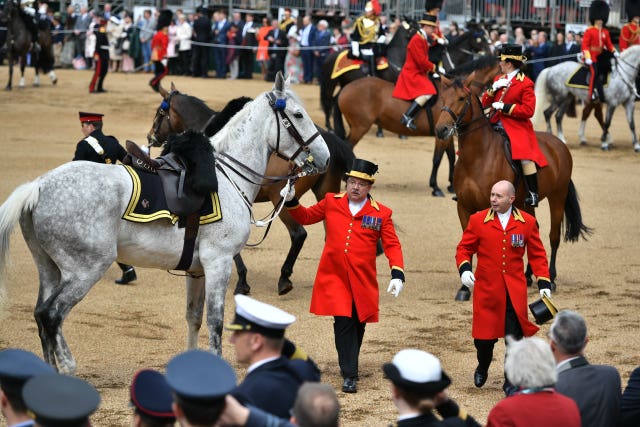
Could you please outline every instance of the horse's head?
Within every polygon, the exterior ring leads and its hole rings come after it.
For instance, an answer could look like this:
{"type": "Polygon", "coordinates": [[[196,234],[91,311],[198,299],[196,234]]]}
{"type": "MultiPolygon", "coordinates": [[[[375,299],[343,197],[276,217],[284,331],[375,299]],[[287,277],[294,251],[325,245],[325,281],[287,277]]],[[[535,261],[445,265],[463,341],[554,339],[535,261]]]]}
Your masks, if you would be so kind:
{"type": "Polygon", "coordinates": [[[471,106],[473,94],[469,88],[471,83],[472,75],[463,81],[460,77],[450,80],[445,77],[441,77],[441,89],[439,96],[443,105],[441,108],[441,113],[435,126],[435,135],[442,140],[450,139],[463,125],[471,120],[472,111],[471,106]]]}
{"type": "Polygon", "coordinates": [[[181,94],[176,89],[173,83],[171,83],[171,91],[169,92],[160,85],[159,92],[163,98],[162,101],[156,111],[151,128],[147,135],[149,146],[161,146],[167,142],[168,138],[171,134],[179,133],[185,130],[184,126],[182,122],[172,106],[172,102],[175,96],[181,94]]]}
{"type": "Polygon", "coordinates": [[[280,71],[276,76],[275,83],[272,91],[265,94],[269,105],[276,117],[277,129],[276,138],[272,143],[271,148],[277,155],[285,160],[294,162],[301,170],[302,175],[325,172],[328,166],[330,154],[326,144],[313,122],[298,100],[289,89],[289,79],[285,79],[280,71]]]}
{"type": "Polygon", "coordinates": [[[488,39],[485,30],[471,28],[464,34],[468,34],[468,39],[469,47],[471,51],[478,55],[491,55],[492,53],[489,40],[488,39]]]}

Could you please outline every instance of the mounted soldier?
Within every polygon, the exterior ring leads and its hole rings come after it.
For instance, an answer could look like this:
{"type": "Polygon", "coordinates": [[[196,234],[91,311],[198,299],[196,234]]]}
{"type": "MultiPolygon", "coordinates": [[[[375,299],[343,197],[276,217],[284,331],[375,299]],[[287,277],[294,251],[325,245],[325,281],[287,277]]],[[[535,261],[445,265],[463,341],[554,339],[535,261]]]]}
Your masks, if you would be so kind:
{"type": "Polygon", "coordinates": [[[376,0],[369,0],[365,6],[365,14],[358,17],[354,23],[354,28],[351,37],[351,46],[350,57],[363,60],[369,67],[369,73],[372,77],[376,75],[376,61],[378,57],[383,56],[383,49],[386,37],[380,23],[379,15],[382,10],[380,3],[376,0]]]}
{"type": "Polygon", "coordinates": [[[435,26],[433,27],[433,31],[430,38],[431,39],[429,47],[429,60],[438,67],[440,64],[443,53],[448,42],[447,38],[443,34],[440,27],[438,16],[441,10],[443,2],[442,0],[425,0],[425,13],[436,17],[435,26]]]}
{"type": "MultiPolygon", "coordinates": [[[[40,46],[38,42],[39,38],[39,29],[41,25],[40,22],[41,18],[40,14],[33,6],[34,4],[34,0],[21,0],[20,3],[22,13],[20,14],[31,35],[32,44],[32,48],[36,51],[40,51],[40,46]]],[[[44,19],[46,20],[46,14],[44,19]]]]}

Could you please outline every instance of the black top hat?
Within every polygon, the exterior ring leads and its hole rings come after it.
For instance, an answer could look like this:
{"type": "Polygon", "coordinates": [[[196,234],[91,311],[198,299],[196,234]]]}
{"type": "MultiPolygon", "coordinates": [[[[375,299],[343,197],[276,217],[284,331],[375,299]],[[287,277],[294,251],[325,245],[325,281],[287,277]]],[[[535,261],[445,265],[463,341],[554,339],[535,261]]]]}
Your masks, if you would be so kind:
{"type": "Polygon", "coordinates": [[[78,378],[59,374],[49,374],[32,377],[25,385],[22,392],[23,399],[28,409],[35,414],[35,420],[42,427],[79,427],[87,425],[89,416],[97,409],[100,403],[100,396],[97,390],[87,382],[78,378]]]}
{"type": "Polygon", "coordinates": [[[26,350],[10,348],[0,351],[0,384],[5,393],[21,396],[21,392],[22,388],[27,381],[34,376],[38,375],[55,373],[55,370],[48,364],[34,354],[26,350]]]}
{"type": "Polygon", "coordinates": [[[625,8],[627,15],[628,20],[632,20],[635,16],[640,16],[640,0],[627,0],[625,3],[625,8]]]}
{"type": "Polygon", "coordinates": [[[421,25],[437,26],[437,16],[426,13],[424,13],[421,20],[418,23],[421,25]]]}
{"type": "Polygon", "coordinates": [[[173,15],[172,11],[168,9],[160,10],[160,14],[158,18],[157,23],[156,29],[159,30],[166,27],[170,26],[172,19],[173,15]]]}
{"type": "Polygon", "coordinates": [[[526,56],[524,55],[522,46],[518,44],[506,44],[501,47],[500,54],[500,60],[503,61],[510,59],[515,61],[524,62],[526,61],[526,56]]]}
{"type": "Polygon", "coordinates": [[[354,159],[352,166],[350,171],[344,175],[358,178],[372,182],[375,182],[375,178],[373,176],[378,170],[378,165],[363,159],[354,159]]]}
{"type": "Polygon", "coordinates": [[[558,310],[553,303],[548,297],[544,296],[538,300],[528,305],[534,317],[537,324],[541,325],[550,320],[557,314],[558,310]]]}
{"type": "Polygon", "coordinates": [[[599,0],[593,0],[589,8],[589,20],[593,26],[596,20],[602,20],[604,25],[608,22],[609,9],[609,5],[605,1],[599,0]]]}
{"type": "Polygon", "coordinates": [[[425,11],[430,11],[434,9],[442,9],[443,1],[441,0],[425,0],[425,11]]]}
{"type": "Polygon", "coordinates": [[[170,388],[164,376],[160,372],[150,369],[145,369],[138,371],[134,376],[130,388],[130,395],[131,403],[142,413],[150,417],[156,418],[165,419],[169,422],[175,421],[175,417],[172,407],[173,400],[170,388]]]}
{"type": "Polygon", "coordinates": [[[394,385],[403,390],[421,395],[433,395],[438,393],[443,390],[451,384],[451,380],[441,368],[440,361],[433,355],[424,351],[415,349],[405,349],[397,353],[394,357],[391,363],[384,364],[382,368],[386,377],[392,381],[394,385]]]}
{"type": "Polygon", "coordinates": [[[225,395],[236,387],[236,377],[233,368],[222,358],[206,351],[200,350],[190,350],[174,357],[168,364],[166,370],[166,380],[170,387],[179,397],[192,403],[205,405],[224,399],[225,395]]]}

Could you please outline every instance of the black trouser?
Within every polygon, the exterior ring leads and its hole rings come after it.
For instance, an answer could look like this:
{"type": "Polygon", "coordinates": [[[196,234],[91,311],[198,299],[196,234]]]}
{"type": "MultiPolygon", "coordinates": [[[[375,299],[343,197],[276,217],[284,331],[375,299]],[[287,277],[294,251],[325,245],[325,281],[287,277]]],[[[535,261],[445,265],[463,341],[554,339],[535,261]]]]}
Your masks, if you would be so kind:
{"type": "Polygon", "coordinates": [[[359,321],[355,303],[353,303],[352,312],[352,317],[340,316],[334,316],[334,334],[335,342],[341,374],[343,378],[358,378],[358,364],[359,354],[364,335],[366,324],[359,321]]]}
{"type": "MultiPolygon", "coordinates": [[[[494,345],[499,340],[495,339],[484,340],[486,339],[474,339],[474,344],[477,350],[478,370],[484,372],[488,371],[490,365],[492,360],[494,345]]],[[[509,335],[513,336],[517,341],[523,337],[522,329],[518,320],[508,292],[507,293],[506,298],[507,302],[506,306],[505,323],[505,336],[509,335]]]]}
{"type": "Polygon", "coordinates": [[[204,46],[196,45],[192,48],[193,52],[193,77],[202,77],[206,76],[208,71],[209,51],[209,46],[204,46]]]}

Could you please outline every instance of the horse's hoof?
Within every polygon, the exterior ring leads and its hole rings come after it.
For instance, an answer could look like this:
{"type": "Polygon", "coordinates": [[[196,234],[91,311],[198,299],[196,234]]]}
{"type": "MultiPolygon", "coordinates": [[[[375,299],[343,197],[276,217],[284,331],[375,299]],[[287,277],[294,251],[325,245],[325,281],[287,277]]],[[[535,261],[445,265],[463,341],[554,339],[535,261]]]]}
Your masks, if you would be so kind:
{"type": "Polygon", "coordinates": [[[441,189],[437,188],[436,188],[432,190],[432,196],[437,197],[444,197],[444,194],[441,189]]]}
{"type": "Polygon", "coordinates": [[[471,294],[471,292],[466,287],[462,287],[464,288],[459,289],[455,297],[455,301],[469,301],[471,294]]]}
{"type": "Polygon", "coordinates": [[[640,153],[640,143],[635,143],[634,146],[634,152],[638,153],[639,151],[640,153]]]}
{"type": "Polygon", "coordinates": [[[580,143],[581,146],[585,146],[589,143],[585,140],[581,140],[580,143]]]}
{"type": "Polygon", "coordinates": [[[56,85],[58,81],[57,77],[56,79],[52,80],[52,84],[55,85],[56,85]]]}
{"type": "Polygon", "coordinates": [[[409,138],[405,135],[399,134],[399,139],[404,140],[405,140],[409,138]]]}
{"type": "Polygon", "coordinates": [[[458,200],[457,194],[456,196],[455,194],[452,198],[452,200],[457,202],[458,200]]]}
{"type": "Polygon", "coordinates": [[[605,143],[601,144],[601,150],[604,151],[609,151],[609,144],[603,144],[605,143]]]}
{"type": "Polygon", "coordinates": [[[286,294],[292,290],[293,288],[292,282],[287,278],[282,278],[279,280],[278,287],[278,295],[281,296],[286,294]]]}
{"type": "Polygon", "coordinates": [[[234,295],[242,294],[243,295],[249,295],[250,293],[250,287],[246,282],[244,283],[238,282],[234,291],[234,295]]]}
{"type": "Polygon", "coordinates": [[[455,192],[455,190],[453,186],[453,185],[449,185],[447,188],[447,191],[452,194],[456,193],[455,192]]]}
{"type": "Polygon", "coordinates": [[[384,134],[382,130],[378,130],[376,133],[376,137],[381,138],[385,137],[384,136],[384,134]]]}

